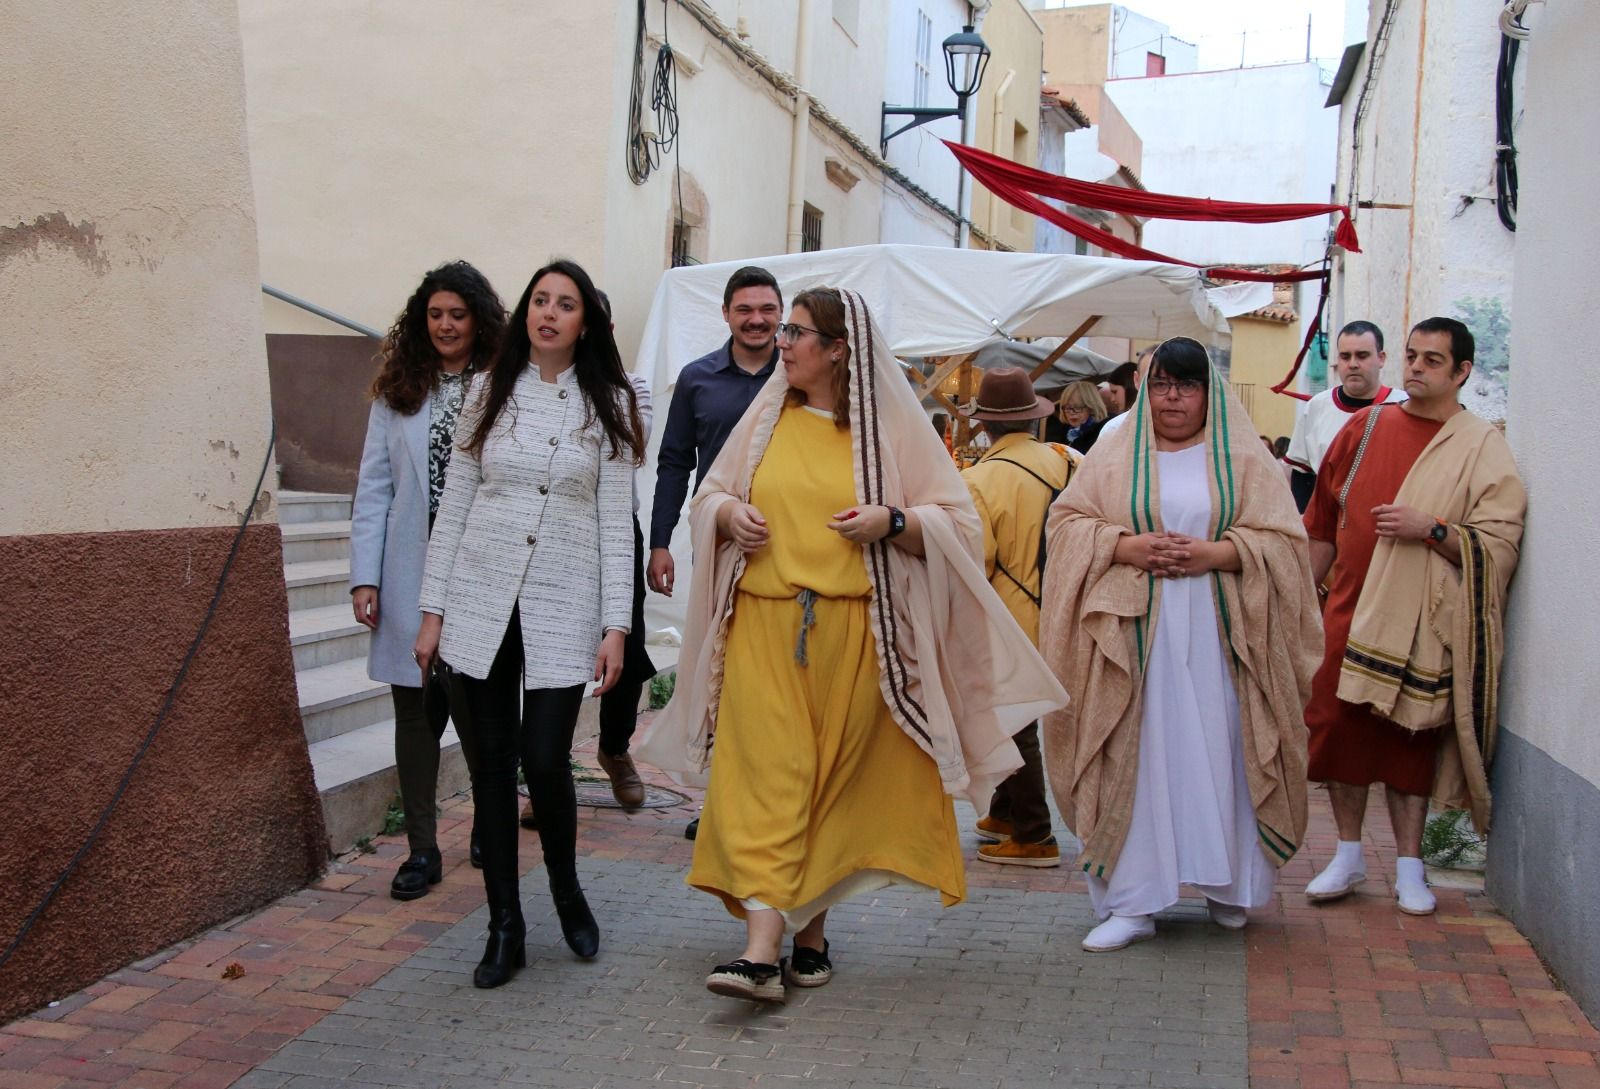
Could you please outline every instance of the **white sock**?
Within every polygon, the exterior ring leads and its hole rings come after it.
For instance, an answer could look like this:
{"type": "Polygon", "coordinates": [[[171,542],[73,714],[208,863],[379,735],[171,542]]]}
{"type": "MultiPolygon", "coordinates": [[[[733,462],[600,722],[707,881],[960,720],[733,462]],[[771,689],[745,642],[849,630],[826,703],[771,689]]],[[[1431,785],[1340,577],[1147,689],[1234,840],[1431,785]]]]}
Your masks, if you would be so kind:
{"type": "Polygon", "coordinates": [[[1412,883],[1426,886],[1424,866],[1422,860],[1416,857],[1398,857],[1396,861],[1396,870],[1397,884],[1406,883],[1412,883]]]}
{"type": "Polygon", "coordinates": [[[1334,861],[1347,870],[1359,870],[1363,872],[1365,868],[1361,840],[1347,841],[1339,840],[1334,861]]]}

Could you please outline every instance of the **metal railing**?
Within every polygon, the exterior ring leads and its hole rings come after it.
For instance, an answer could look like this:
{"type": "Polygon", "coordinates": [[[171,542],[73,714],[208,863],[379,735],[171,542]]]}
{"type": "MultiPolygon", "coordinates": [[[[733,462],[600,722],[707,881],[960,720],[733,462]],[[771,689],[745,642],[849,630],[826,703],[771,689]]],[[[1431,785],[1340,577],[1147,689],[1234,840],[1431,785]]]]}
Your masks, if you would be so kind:
{"type": "Polygon", "coordinates": [[[323,319],[362,334],[373,339],[382,340],[385,334],[378,330],[315,304],[263,283],[261,287],[264,294],[296,307],[323,319]]]}

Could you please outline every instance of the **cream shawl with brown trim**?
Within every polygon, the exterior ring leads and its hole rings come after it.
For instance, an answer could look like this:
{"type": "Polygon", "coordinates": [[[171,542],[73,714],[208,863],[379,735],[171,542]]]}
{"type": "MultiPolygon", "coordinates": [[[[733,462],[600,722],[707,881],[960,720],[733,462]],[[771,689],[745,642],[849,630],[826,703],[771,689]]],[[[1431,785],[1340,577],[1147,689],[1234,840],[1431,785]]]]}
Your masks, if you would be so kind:
{"type": "MultiPolygon", "coordinates": [[[[980,526],[968,491],[859,295],[842,290],[850,332],[850,420],[857,501],[915,511],[921,523],[925,557],[915,557],[884,540],[864,548],[871,590],[870,607],[882,695],[896,723],[935,761],[947,793],[964,796],[985,813],[995,787],[1022,764],[1011,734],[1066,702],[1066,694],[989,584],[982,569],[980,526]]],[[[748,500],[750,485],[783,407],[788,380],[780,366],[735,428],[690,505],[690,521],[695,560],[674,696],[635,747],[641,759],[692,782],[705,774],[712,757],[729,619],[745,559],[735,545],[717,538],[716,515],[723,503],[748,500]]]]}
{"type": "Polygon", "coordinates": [[[1459,568],[1422,542],[1379,539],[1353,617],[1337,691],[1340,700],[1368,706],[1377,714],[1413,731],[1450,726],[1440,752],[1433,796],[1446,807],[1468,809],[1479,831],[1488,831],[1491,807],[1487,776],[1497,732],[1497,684],[1503,649],[1502,619],[1506,591],[1518,559],[1527,498],[1508,444],[1495,426],[1464,409],[1451,417],[1424,449],[1403,482],[1394,502],[1444,519],[1457,536],[1462,560],[1459,568]]]}
{"type": "MultiPolygon", "coordinates": [[[[1163,581],[1131,566],[1111,562],[1116,542],[1124,534],[1161,531],[1160,494],[1148,395],[1142,391],[1129,424],[1101,437],[1050,512],[1041,647],[1072,698],[1067,708],[1044,719],[1043,742],[1049,776],[1061,814],[1084,846],[1078,860],[1085,871],[1107,877],[1117,863],[1131,822],[1139,753],[1145,667],[1161,602],[1163,581]]],[[[1304,531],[1278,463],[1266,452],[1245,410],[1213,368],[1203,441],[1208,452],[1212,509],[1211,537],[1234,542],[1244,569],[1210,575],[1221,638],[1231,653],[1244,756],[1260,840],[1269,859],[1281,866],[1303,842],[1307,809],[1305,704],[1322,651],[1322,628],[1304,531]]]]}

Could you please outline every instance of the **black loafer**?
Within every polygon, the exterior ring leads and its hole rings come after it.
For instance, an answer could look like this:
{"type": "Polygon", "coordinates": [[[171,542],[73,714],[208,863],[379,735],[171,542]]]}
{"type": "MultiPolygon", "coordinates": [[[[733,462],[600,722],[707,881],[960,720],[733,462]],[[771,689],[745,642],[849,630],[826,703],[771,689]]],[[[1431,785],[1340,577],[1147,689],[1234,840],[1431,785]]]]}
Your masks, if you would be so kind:
{"type": "Polygon", "coordinates": [[[696,817],[689,822],[686,827],[684,833],[685,838],[692,841],[696,839],[700,822],[700,818],[696,817]]]}
{"type": "Polygon", "coordinates": [[[427,850],[415,852],[402,864],[391,884],[391,896],[395,899],[405,901],[417,899],[427,894],[430,886],[442,881],[442,857],[437,847],[427,850]]]}
{"type": "Polygon", "coordinates": [[[470,835],[469,852],[469,858],[470,864],[473,868],[481,870],[483,866],[482,844],[478,834],[475,829],[470,835]]]}

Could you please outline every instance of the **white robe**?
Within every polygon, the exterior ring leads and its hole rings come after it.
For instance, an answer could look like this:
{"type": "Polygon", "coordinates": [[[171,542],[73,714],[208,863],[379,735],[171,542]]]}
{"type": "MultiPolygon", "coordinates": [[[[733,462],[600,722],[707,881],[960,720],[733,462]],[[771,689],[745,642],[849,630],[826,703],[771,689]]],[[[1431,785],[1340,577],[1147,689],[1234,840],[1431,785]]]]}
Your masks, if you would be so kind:
{"type": "MultiPolygon", "coordinates": [[[[1178,901],[1181,884],[1192,885],[1209,898],[1234,907],[1257,907],[1268,902],[1277,872],[1261,851],[1244,763],[1238,704],[1219,629],[1210,575],[1165,582],[1146,676],[1133,814],[1128,837],[1109,881],[1089,876],[1091,901],[1098,917],[1151,915],[1178,901]]],[[[1158,455],[1162,523],[1168,531],[1204,539],[1211,516],[1205,444],[1158,455]]]]}

